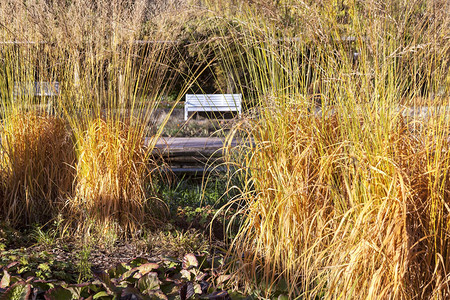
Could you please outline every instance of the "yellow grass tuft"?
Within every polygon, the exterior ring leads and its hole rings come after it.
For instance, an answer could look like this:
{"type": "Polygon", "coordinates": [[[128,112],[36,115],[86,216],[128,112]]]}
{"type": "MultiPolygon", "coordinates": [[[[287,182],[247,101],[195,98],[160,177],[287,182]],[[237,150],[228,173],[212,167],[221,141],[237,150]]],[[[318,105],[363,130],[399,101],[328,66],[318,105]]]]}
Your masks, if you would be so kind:
{"type": "Polygon", "coordinates": [[[251,289],[264,288],[264,294],[283,289],[291,295],[303,295],[308,298],[322,295],[329,300],[339,296],[345,299],[364,299],[372,297],[387,299],[408,299],[418,296],[436,295],[441,300],[448,296],[449,286],[447,275],[449,238],[445,235],[449,222],[447,204],[450,198],[450,180],[447,172],[450,156],[448,141],[449,129],[430,121],[407,122],[401,113],[391,114],[383,137],[374,128],[374,123],[363,116],[356,118],[358,136],[344,119],[349,112],[338,112],[328,117],[305,116],[293,107],[289,106],[276,112],[270,109],[272,117],[252,124],[248,132],[253,142],[240,162],[244,164],[245,192],[240,200],[244,205],[245,222],[233,243],[230,253],[238,253],[234,265],[237,269],[236,279],[251,289]]]}
{"type": "Polygon", "coordinates": [[[10,224],[22,226],[37,222],[42,223],[46,222],[57,214],[61,209],[64,203],[64,198],[71,193],[74,176],[73,166],[75,158],[73,139],[64,120],[58,117],[30,112],[26,113],[20,112],[6,116],[1,134],[2,148],[1,159],[3,194],[0,200],[0,210],[2,215],[10,224]]]}
{"type": "Polygon", "coordinates": [[[285,7],[265,6],[260,3],[244,4],[232,13],[217,10],[218,19],[227,19],[230,25],[220,33],[229,39],[222,43],[218,42],[217,54],[232,75],[240,81],[238,86],[256,106],[257,113],[243,121],[243,135],[249,139],[241,149],[241,157],[230,157],[231,162],[242,167],[238,172],[244,186],[239,203],[245,221],[229,250],[238,284],[247,287],[249,292],[259,291],[266,298],[280,293],[306,299],[447,299],[450,294],[449,216],[450,184],[448,173],[450,157],[448,136],[450,132],[448,71],[449,65],[449,45],[442,37],[448,35],[449,15],[442,10],[447,4],[441,1],[419,1],[409,2],[393,1],[388,5],[381,1],[343,2],[330,1],[299,3],[295,1],[285,1],[285,7]],[[233,49],[238,49],[242,57],[237,58],[233,49]]]}
{"type": "MultiPolygon", "coordinates": [[[[184,7],[177,2],[135,0],[137,1],[105,0],[87,2],[83,0],[65,1],[33,1],[9,0],[0,2],[0,40],[2,68],[0,68],[0,112],[4,118],[11,111],[45,109],[50,113],[63,116],[68,122],[75,141],[75,154],[72,146],[69,152],[76,157],[77,165],[70,161],[72,181],[65,188],[67,208],[65,217],[73,224],[74,216],[93,218],[79,223],[81,227],[91,228],[94,221],[102,226],[111,221],[110,229],[129,233],[137,231],[141,225],[153,221],[143,212],[151,205],[150,164],[147,160],[147,151],[142,145],[145,136],[157,138],[164,126],[165,120],[158,131],[153,125],[156,109],[160,101],[174,95],[173,87],[179,75],[179,45],[173,41],[182,28],[175,24],[169,29],[164,16],[171,15],[171,20],[179,17],[184,7]],[[34,86],[35,82],[59,82],[59,92],[58,96],[44,97],[34,95],[32,89],[28,92],[17,92],[23,86],[34,86]],[[138,120],[134,125],[127,121],[131,118],[138,120]]],[[[24,205],[20,205],[29,194],[30,184],[14,172],[9,172],[4,186],[12,186],[13,177],[17,179],[14,190],[6,192],[12,197],[4,204],[8,211],[4,213],[13,219],[22,212],[24,205]],[[10,209],[8,202],[15,203],[10,209]]],[[[16,155],[15,160],[21,159],[25,165],[40,166],[39,160],[27,154],[32,150],[26,149],[16,155]]],[[[45,173],[35,171],[27,180],[35,182],[34,190],[43,190],[43,193],[50,194],[36,177],[45,173]]],[[[53,131],[39,133],[51,137],[53,131]]],[[[13,135],[6,125],[4,133],[13,135]]],[[[28,134],[39,134],[34,128],[28,134]]],[[[164,213],[158,210],[153,216],[164,213]]],[[[5,164],[11,160],[5,156],[5,164]]],[[[161,206],[155,204],[154,209],[161,206]]]]}
{"type": "Polygon", "coordinates": [[[78,156],[75,197],[70,203],[70,209],[78,216],[86,220],[92,220],[102,227],[119,226],[121,232],[126,234],[136,232],[144,225],[152,225],[164,210],[160,203],[154,199],[150,198],[151,186],[151,163],[148,159],[147,151],[143,144],[144,140],[143,131],[134,127],[127,123],[117,120],[94,119],[84,133],[79,137],[77,146],[78,156]]]}

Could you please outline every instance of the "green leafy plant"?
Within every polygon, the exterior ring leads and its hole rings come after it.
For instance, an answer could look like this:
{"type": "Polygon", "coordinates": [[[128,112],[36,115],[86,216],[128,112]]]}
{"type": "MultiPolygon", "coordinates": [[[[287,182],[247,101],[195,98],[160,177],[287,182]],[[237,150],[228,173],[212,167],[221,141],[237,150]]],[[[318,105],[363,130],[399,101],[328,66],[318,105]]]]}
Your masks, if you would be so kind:
{"type": "Polygon", "coordinates": [[[78,256],[77,271],[79,272],[78,283],[88,280],[92,278],[91,264],[89,260],[90,258],[91,250],[91,246],[87,243],[83,244],[82,249],[78,252],[78,256]]]}
{"type": "Polygon", "coordinates": [[[40,280],[63,280],[71,282],[74,282],[76,278],[74,272],[74,266],[63,261],[59,261],[54,255],[44,251],[38,253],[30,254],[23,249],[18,249],[14,250],[1,250],[0,266],[5,265],[9,274],[15,274],[24,278],[34,277],[40,280]]]}
{"type": "Polygon", "coordinates": [[[162,199],[167,203],[172,213],[177,213],[177,209],[187,207],[197,208],[206,206],[219,207],[237,194],[232,192],[228,193],[228,180],[224,173],[212,172],[210,176],[206,176],[203,178],[191,178],[188,176],[174,180],[173,184],[167,184],[167,182],[163,180],[160,181],[157,187],[158,193],[162,195],[162,199]]]}
{"type": "Polygon", "coordinates": [[[30,237],[34,239],[38,245],[41,245],[50,248],[54,246],[58,241],[67,237],[68,235],[68,229],[66,224],[64,224],[64,220],[60,213],[56,218],[56,219],[51,225],[43,226],[35,225],[35,226],[30,235],[30,237]]]}
{"type": "Polygon", "coordinates": [[[95,279],[88,282],[77,284],[66,283],[61,281],[53,281],[37,280],[32,277],[25,281],[22,276],[15,275],[14,265],[10,265],[3,268],[0,283],[0,299],[20,299],[27,300],[32,293],[50,299],[76,299],[92,297],[94,299],[113,299],[123,297],[137,297],[141,299],[207,299],[211,297],[228,297],[228,293],[224,290],[226,282],[230,279],[229,275],[219,275],[223,267],[223,258],[208,259],[204,256],[197,256],[193,254],[186,254],[182,260],[164,260],[155,262],[140,258],[135,259],[126,264],[120,264],[110,270],[94,274],[95,279]]]}

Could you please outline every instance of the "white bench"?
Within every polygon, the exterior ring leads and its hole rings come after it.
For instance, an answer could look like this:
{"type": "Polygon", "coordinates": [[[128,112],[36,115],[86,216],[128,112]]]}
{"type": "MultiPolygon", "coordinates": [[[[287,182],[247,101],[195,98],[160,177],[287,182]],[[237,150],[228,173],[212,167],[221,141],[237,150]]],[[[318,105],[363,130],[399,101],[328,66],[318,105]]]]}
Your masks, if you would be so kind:
{"type": "Polygon", "coordinates": [[[188,119],[188,112],[230,112],[234,111],[238,112],[239,118],[241,115],[241,110],[242,94],[186,94],[185,105],[185,113],[184,117],[185,121],[188,119]]]}
{"type": "Polygon", "coordinates": [[[14,85],[13,95],[15,99],[19,96],[24,96],[24,97],[28,96],[47,97],[53,97],[59,95],[59,82],[16,82],[14,85]]]}

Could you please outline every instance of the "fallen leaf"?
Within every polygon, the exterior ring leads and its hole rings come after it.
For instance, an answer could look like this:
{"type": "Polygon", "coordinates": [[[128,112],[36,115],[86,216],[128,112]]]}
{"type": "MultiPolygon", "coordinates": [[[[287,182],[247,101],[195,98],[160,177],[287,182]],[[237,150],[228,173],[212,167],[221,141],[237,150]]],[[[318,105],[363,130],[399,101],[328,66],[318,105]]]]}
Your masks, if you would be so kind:
{"type": "Polygon", "coordinates": [[[184,256],[182,266],[183,264],[183,269],[188,269],[194,267],[198,267],[199,265],[198,261],[194,254],[190,253],[191,254],[187,254],[184,256]]]}
{"type": "Polygon", "coordinates": [[[144,293],[148,292],[152,290],[156,290],[160,289],[160,286],[161,282],[158,277],[158,274],[155,272],[150,272],[139,279],[137,286],[140,291],[144,293]]]}
{"type": "Polygon", "coordinates": [[[7,288],[10,284],[10,280],[11,278],[9,274],[6,270],[3,270],[4,275],[3,276],[0,282],[0,288],[7,288]]]}

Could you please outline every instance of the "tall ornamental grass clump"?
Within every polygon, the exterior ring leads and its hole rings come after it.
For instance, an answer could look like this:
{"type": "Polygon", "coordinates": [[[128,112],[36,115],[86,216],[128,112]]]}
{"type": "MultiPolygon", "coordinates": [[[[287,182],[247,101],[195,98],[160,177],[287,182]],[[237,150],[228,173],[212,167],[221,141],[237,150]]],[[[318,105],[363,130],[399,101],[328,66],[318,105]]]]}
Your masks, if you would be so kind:
{"type": "Polygon", "coordinates": [[[0,200],[1,216],[13,226],[20,227],[37,223],[45,223],[55,217],[63,208],[66,197],[71,195],[74,173],[72,166],[75,160],[74,146],[72,137],[67,129],[67,124],[63,119],[43,113],[31,112],[16,112],[5,117],[1,133],[2,149],[1,163],[2,193],[0,200]]]}
{"type": "Polygon", "coordinates": [[[318,297],[328,299],[447,299],[450,293],[448,270],[450,266],[448,228],[449,178],[449,59],[448,26],[450,18],[447,2],[431,1],[390,1],[388,5],[381,1],[341,2],[330,1],[297,3],[286,1],[284,6],[244,4],[238,10],[228,5],[221,7],[218,19],[229,23],[225,31],[227,44],[217,46],[218,55],[233,74],[246,97],[256,103],[255,114],[249,115],[234,132],[249,138],[241,147],[241,158],[232,157],[233,162],[241,166],[238,174],[244,183],[242,195],[238,201],[245,219],[229,251],[238,282],[253,292],[258,291],[263,296],[282,294],[308,299],[318,297]],[[240,51],[242,58],[238,59],[228,51],[232,47],[240,51]]]}
{"type": "MultiPolygon", "coordinates": [[[[22,227],[36,223],[45,223],[58,215],[64,206],[67,197],[72,195],[74,178],[73,165],[75,161],[74,142],[67,120],[60,115],[52,114],[52,102],[57,100],[53,97],[35,97],[36,87],[44,86],[44,82],[55,82],[59,64],[55,61],[51,62],[52,52],[42,44],[35,42],[32,36],[21,36],[18,32],[10,31],[8,27],[3,27],[0,31],[0,52],[1,56],[0,71],[0,114],[2,121],[0,132],[1,141],[0,154],[1,167],[0,172],[2,190],[0,214],[6,222],[15,227],[22,227]],[[10,36],[13,32],[17,34],[17,43],[13,42],[14,38],[10,36]]],[[[12,25],[4,19],[15,15],[12,11],[12,3],[1,2],[0,7],[0,23],[12,25]]],[[[56,93],[55,86],[49,87],[47,92],[56,93]]]]}
{"type": "Polygon", "coordinates": [[[151,172],[153,167],[149,161],[148,148],[144,147],[144,136],[131,125],[123,122],[119,123],[114,123],[110,120],[97,119],[92,121],[89,127],[78,140],[79,159],[77,166],[77,177],[76,196],[71,202],[71,209],[79,217],[95,220],[101,228],[107,229],[116,226],[127,233],[137,232],[143,224],[152,225],[164,216],[165,206],[151,194],[152,176],[151,172]]]}
{"type": "MultiPolygon", "coordinates": [[[[154,167],[149,157],[153,147],[168,118],[157,129],[154,123],[155,111],[160,101],[167,96],[178,77],[177,45],[174,36],[179,33],[166,23],[164,16],[182,15],[184,7],[167,1],[86,1],[82,0],[66,1],[29,1],[9,0],[0,2],[0,51],[1,55],[0,84],[3,116],[9,116],[9,111],[38,112],[46,111],[51,119],[63,120],[69,124],[68,131],[73,138],[74,160],[69,162],[70,168],[59,168],[60,177],[74,176],[73,184],[60,186],[66,190],[65,204],[62,212],[69,223],[80,229],[90,228],[91,224],[100,224],[106,228],[113,227],[125,235],[133,233],[146,224],[142,219],[154,220],[151,214],[164,215],[161,211],[149,207],[150,199],[156,196],[149,181],[154,167]],[[53,97],[35,97],[30,93],[21,91],[21,86],[59,81],[59,94],[53,97]],[[144,148],[144,136],[149,138],[144,148]]],[[[37,117],[33,124],[40,132],[32,130],[25,133],[52,137],[51,130],[45,118],[37,117]]],[[[29,179],[36,183],[35,187],[47,197],[42,203],[43,210],[53,212],[54,207],[46,204],[56,200],[31,174],[29,179]]],[[[29,155],[26,150],[20,159],[27,164],[39,164],[38,160],[29,155]]],[[[36,156],[47,156],[47,150],[43,144],[36,149],[36,156]]],[[[20,180],[14,183],[18,191],[26,190],[27,182],[20,180]]],[[[15,219],[20,205],[8,212],[8,217],[15,219]]],[[[2,151],[3,160],[9,162],[8,151],[2,151]]],[[[27,195],[17,195],[18,201],[25,201],[27,195]]],[[[53,144],[55,152],[67,150],[53,144]]],[[[40,176],[46,172],[35,171],[40,176]]],[[[20,126],[25,120],[13,125],[20,126]]],[[[10,145],[2,144],[3,148],[10,145]]]]}
{"type": "MultiPolygon", "coordinates": [[[[170,66],[176,51],[168,41],[170,32],[155,33],[150,42],[139,41],[147,10],[146,3],[137,1],[133,7],[121,2],[115,2],[112,6],[102,3],[100,7],[89,9],[96,17],[93,21],[102,20],[104,33],[93,37],[93,47],[81,48],[73,53],[73,69],[77,76],[75,81],[67,83],[67,91],[75,101],[68,103],[60,103],[72,126],[77,142],[76,149],[78,161],[76,167],[77,172],[75,193],[69,204],[73,223],[82,230],[90,230],[91,223],[95,224],[100,233],[115,227],[122,236],[135,233],[147,225],[154,225],[157,219],[164,216],[164,207],[156,198],[151,182],[151,177],[156,166],[150,158],[154,143],[160,132],[153,126],[155,110],[161,100],[170,92],[171,83],[177,75],[170,66]],[[83,215],[89,222],[79,224],[77,220],[83,215]],[[148,137],[148,143],[144,144],[144,140],[148,137]]],[[[82,23],[83,30],[88,31],[89,23],[82,23]]],[[[160,128],[164,128],[164,121],[160,128]]]]}

